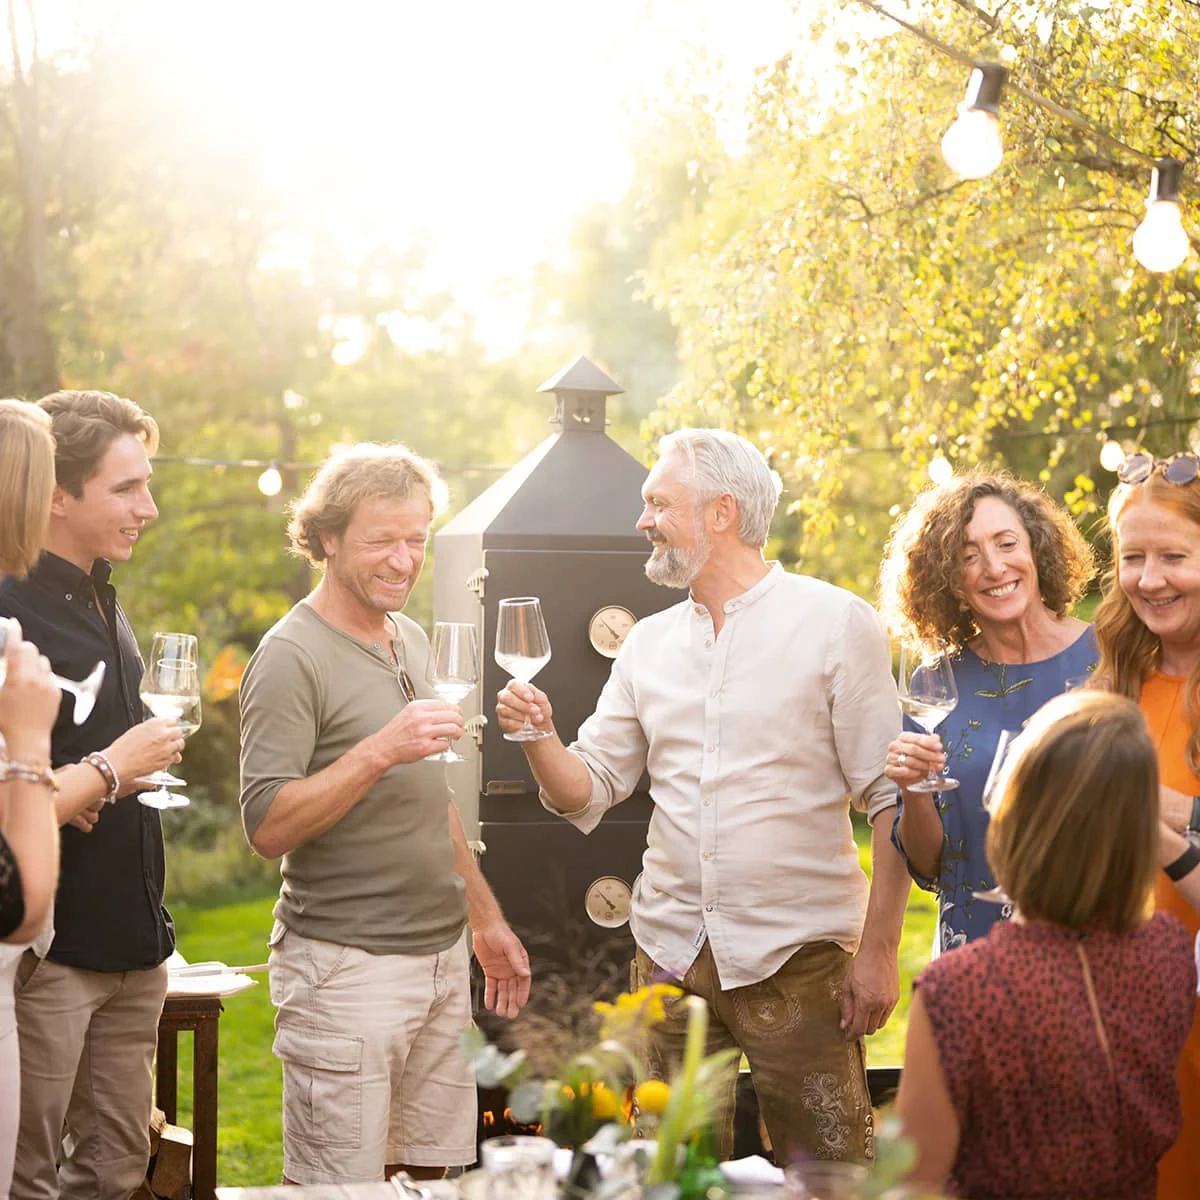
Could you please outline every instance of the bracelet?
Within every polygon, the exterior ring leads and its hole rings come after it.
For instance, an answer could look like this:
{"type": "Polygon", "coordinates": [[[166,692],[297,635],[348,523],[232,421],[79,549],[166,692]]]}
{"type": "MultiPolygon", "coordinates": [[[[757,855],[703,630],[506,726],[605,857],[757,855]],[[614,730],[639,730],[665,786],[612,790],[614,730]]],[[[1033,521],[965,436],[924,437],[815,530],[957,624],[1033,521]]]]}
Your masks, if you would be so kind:
{"type": "Polygon", "coordinates": [[[1163,869],[1172,881],[1179,882],[1193,871],[1200,863],[1200,849],[1193,845],[1189,845],[1186,850],[1173,861],[1165,865],[1163,869]]]}
{"type": "Polygon", "coordinates": [[[41,784],[49,788],[53,795],[60,791],[58,782],[49,764],[39,767],[14,760],[9,760],[0,767],[0,781],[6,782],[15,780],[25,782],[41,784]]]}
{"type": "Polygon", "coordinates": [[[102,752],[90,752],[81,761],[95,768],[103,777],[107,791],[103,798],[105,803],[112,803],[117,800],[120,788],[120,780],[110,760],[102,752]]]}

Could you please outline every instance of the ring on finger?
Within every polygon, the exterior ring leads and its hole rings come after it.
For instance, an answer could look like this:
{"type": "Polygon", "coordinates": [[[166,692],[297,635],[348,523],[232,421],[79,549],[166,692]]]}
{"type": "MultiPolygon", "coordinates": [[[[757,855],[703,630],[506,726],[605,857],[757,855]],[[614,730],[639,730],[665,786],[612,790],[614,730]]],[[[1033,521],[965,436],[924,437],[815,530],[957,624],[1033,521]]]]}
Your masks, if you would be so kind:
{"type": "Polygon", "coordinates": [[[906,754],[902,752],[898,755],[897,760],[897,764],[900,766],[904,766],[906,762],[906,754]]]}

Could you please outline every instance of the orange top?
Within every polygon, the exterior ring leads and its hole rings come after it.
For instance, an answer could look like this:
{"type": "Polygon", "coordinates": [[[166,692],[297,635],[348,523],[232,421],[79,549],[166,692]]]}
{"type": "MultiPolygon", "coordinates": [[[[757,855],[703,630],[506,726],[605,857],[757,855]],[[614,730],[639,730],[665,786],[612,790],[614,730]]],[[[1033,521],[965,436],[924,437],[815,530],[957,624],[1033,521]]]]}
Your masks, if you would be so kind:
{"type": "MultiPolygon", "coordinates": [[[[1186,679],[1155,672],[1144,683],[1139,702],[1157,749],[1161,782],[1167,786],[1192,795],[1200,794],[1200,779],[1187,767],[1186,746],[1191,730],[1184,697],[1186,679]]],[[[1195,1020],[1180,1060],[1178,1076],[1184,1120],[1183,1132],[1173,1148],[1160,1160],[1157,1200],[1194,1200],[1200,1193],[1200,1020],[1195,1020]]],[[[1174,914],[1194,937],[1200,929],[1200,916],[1163,872],[1159,872],[1156,885],[1156,909],[1174,914]]]]}

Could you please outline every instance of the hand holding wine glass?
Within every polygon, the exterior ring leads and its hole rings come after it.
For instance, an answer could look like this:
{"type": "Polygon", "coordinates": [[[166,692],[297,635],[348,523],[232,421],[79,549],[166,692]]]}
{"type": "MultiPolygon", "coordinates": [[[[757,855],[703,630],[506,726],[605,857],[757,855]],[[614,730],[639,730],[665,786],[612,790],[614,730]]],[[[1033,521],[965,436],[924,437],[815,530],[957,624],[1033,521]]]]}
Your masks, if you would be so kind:
{"type": "MultiPolygon", "coordinates": [[[[438,697],[457,706],[474,690],[479,680],[479,661],[476,631],[474,624],[436,621],[431,640],[427,678],[438,697]]],[[[431,761],[450,762],[467,761],[455,751],[447,738],[447,748],[440,753],[428,756],[431,761]]]]}
{"type": "MultiPolygon", "coordinates": [[[[958,694],[951,664],[946,656],[929,657],[920,649],[903,645],[900,652],[898,693],[901,710],[928,734],[932,734],[958,704],[958,694]]],[[[930,792],[951,790],[959,786],[959,781],[945,775],[940,775],[931,768],[925,778],[909,785],[906,790],[914,792],[930,792]]]]}
{"type": "MultiPolygon", "coordinates": [[[[550,660],[551,650],[539,599],[535,597],[501,599],[498,605],[495,662],[516,681],[528,684],[550,660]]],[[[550,730],[536,729],[527,716],[523,725],[513,732],[503,732],[503,738],[512,741],[533,741],[551,736],[550,730]]]]}
{"type": "MultiPolygon", "coordinates": [[[[151,654],[142,679],[139,694],[144,705],[152,716],[172,719],[177,722],[181,733],[185,739],[197,730],[201,723],[201,700],[197,644],[195,636],[179,633],[155,633],[151,654]]],[[[137,781],[155,786],[153,791],[139,793],[138,798],[143,805],[160,809],[186,806],[190,802],[186,796],[172,794],[167,788],[185,786],[186,781],[165,771],[158,771],[137,781]]]]}

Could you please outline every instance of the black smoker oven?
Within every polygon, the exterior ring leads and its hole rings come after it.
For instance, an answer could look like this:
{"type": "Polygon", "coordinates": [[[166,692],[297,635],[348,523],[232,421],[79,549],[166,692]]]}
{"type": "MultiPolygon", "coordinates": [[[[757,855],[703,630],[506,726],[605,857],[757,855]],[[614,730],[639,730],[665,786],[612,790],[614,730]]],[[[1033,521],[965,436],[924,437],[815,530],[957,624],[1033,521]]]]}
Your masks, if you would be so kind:
{"type": "Polygon", "coordinates": [[[649,542],[635,530],[646,469],[606,435],[605,402],[622,389],[592,362],[582,356],[538,389],[554,394],[553,433],[435,535],[435,612],[437,619],[476,623],[483,662],[482,684],[471,701],[488,721],[468,720],[475,739],[462,738],[467,763],[448,768],[467,833],[482,842],[481,866],[508,918],[530,952],[537,980],[568,975],[577,991],[601,994],[624,988],[633,947],[627,924],[613,926],[624,892],[639,872],[650,806],[646,780],[587,837],[541,807],[520,744],[503,740],[494,717],[494,699],[509,678],[493,660],[498,600],[510,596],[540,597],[553,655],[535,681],[552,699],[556,729],[567,743],[591,711],[608,676],[622,612],[640,618],[677,602],[684,593],[652,585],[643,575],[649,542]]]}

